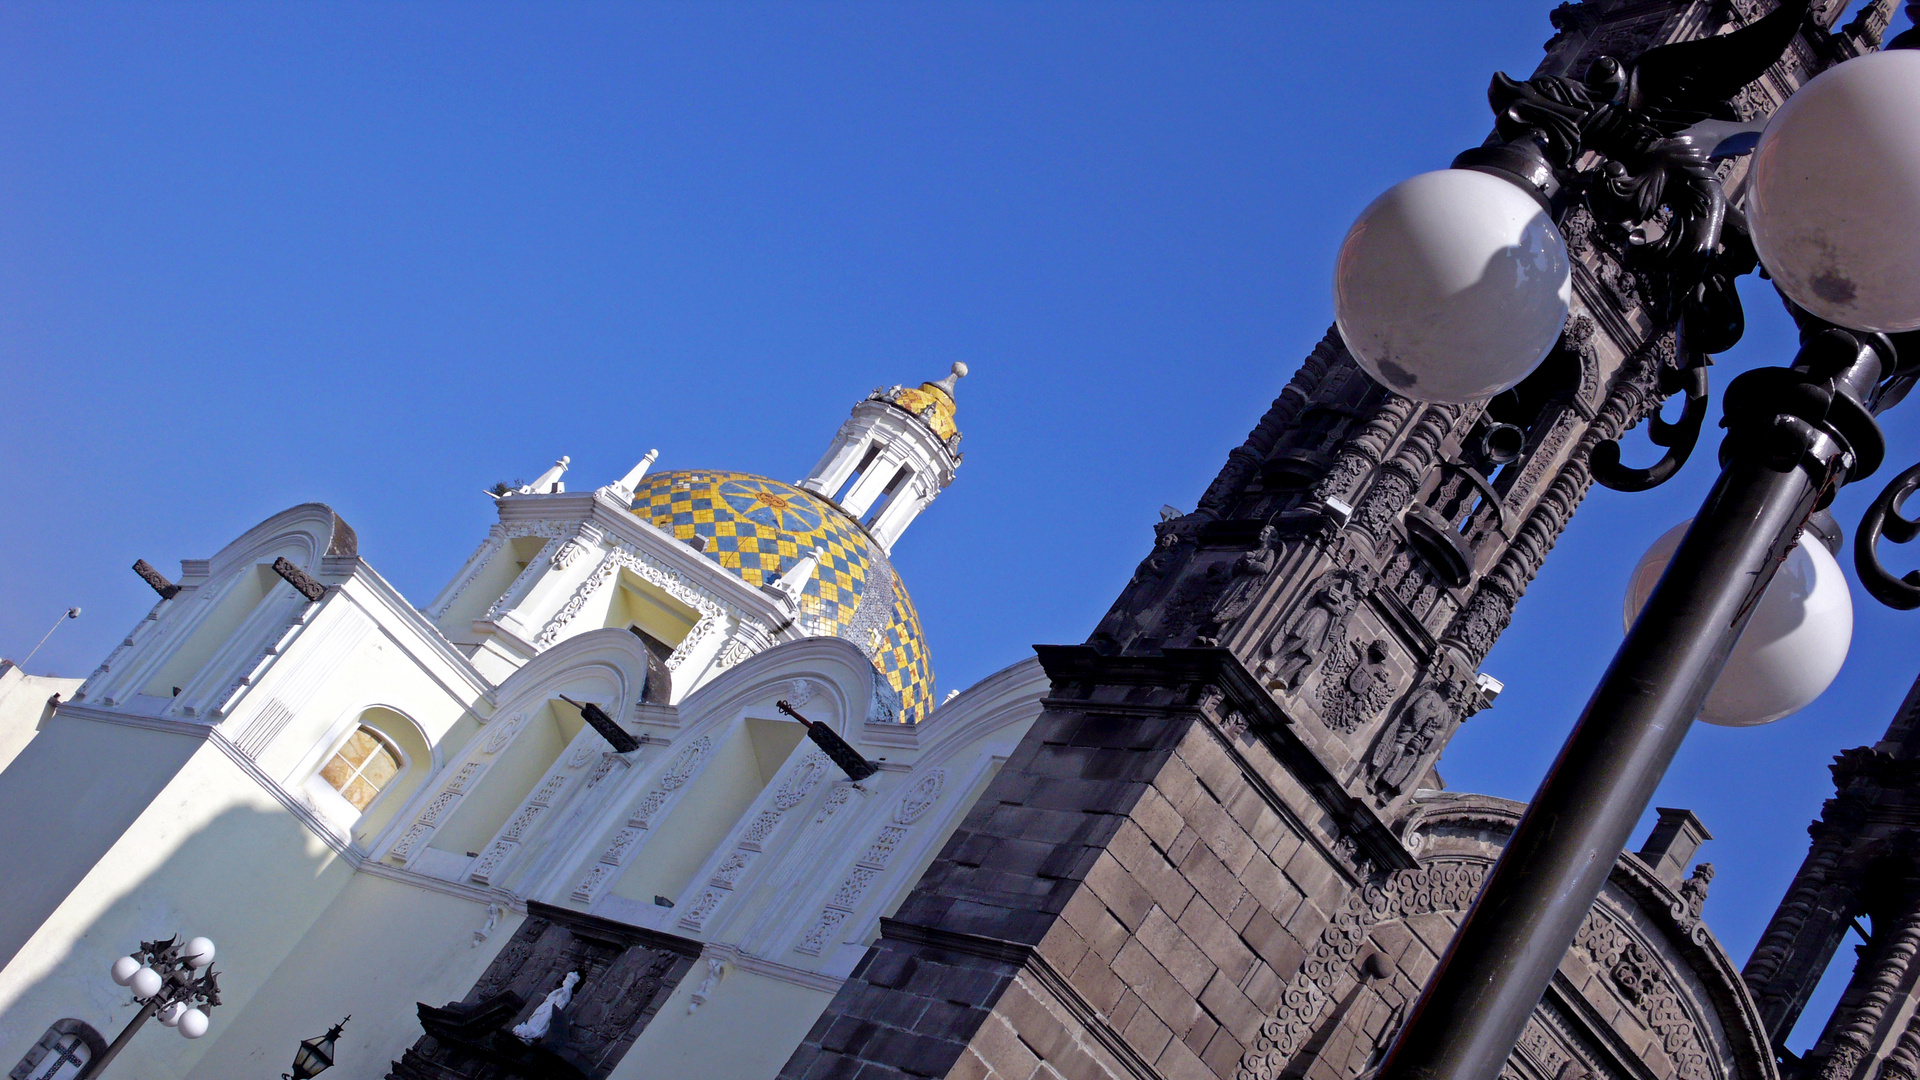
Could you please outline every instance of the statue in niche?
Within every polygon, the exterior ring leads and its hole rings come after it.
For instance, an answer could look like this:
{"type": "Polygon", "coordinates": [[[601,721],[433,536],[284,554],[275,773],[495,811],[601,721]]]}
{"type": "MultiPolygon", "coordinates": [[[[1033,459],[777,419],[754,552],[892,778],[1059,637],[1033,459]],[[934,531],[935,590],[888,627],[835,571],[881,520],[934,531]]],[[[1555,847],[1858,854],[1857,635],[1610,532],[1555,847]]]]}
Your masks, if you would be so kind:
{"type": "Polygon", "coordinates": [[[1373,790],[1389,796],[1401,793],[1414,780],[1416,771],[1429,753],[1448,735],[1457,714],[1454,698],[1459,695],[1453,684],[1428,683],[1410,697],[1399,713],[1398,720],[1380,739],[1369,760],[1373,790]]]}
{"type": "Polygon", "coordinates": [[[1362,645],[1356,643],[1348,647],[1346,656],[1329,663],[1327,675],[1320,688],[1321,718],[1328,728],[1341,733],[1349,732],[1371,719],[1386,703],[1392,692],[1391,678],[1385,663],[1390,651],[1384,641],[1374,640],[1362,645]]]}
{"type": "Polygon", "coordinates": [[[1235,560],[1230,571],[1230,582],[1213,603],[1208,614],[1208,627],[1196,641],[1203,645],[1217,645],[1221,630],[1228,623],[1244,614],[1254,603],[1264,582],[1278,565],[1279,555],[1276,545],[1277,529],[1268,524],[1260,530],[1258,544],[1235,560]]]}
{"type": "Polygon", "coordinates": [[[1336,571],[1329,575],[1312,602],[1296,616],[1286,630],[1271,641],[1270,650],[1261,666],[1268,688],[1276,690],[1294,691],[1316,662],[1344,640],[1345,618],[1357,606],[1362,593],[1362,583],[1349,571],[1336,571]]]}

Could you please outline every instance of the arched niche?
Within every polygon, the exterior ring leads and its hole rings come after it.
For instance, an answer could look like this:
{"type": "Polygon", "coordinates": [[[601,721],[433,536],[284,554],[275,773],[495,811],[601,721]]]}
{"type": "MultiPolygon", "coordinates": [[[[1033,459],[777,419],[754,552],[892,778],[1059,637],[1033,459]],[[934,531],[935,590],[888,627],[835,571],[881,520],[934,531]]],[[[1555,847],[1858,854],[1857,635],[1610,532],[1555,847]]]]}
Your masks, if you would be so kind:
{"type": "Polygon", "coordinates": [[[316,753],[309,755],[301,788],[313,804],[330,820],[350,832],[354,842],[363,846],[392,820],[433,770],[433,748],[419,725],[408,716],[388,706],[376,705],[356,710],[330,730],[316,753]]]}
{"type": "Polygon", "coordinates": [[[82,1075],[88,1064],[99,1058],[107,1050],[107,1041],[90,1024],[74,1018],[63,1018],[52,1023],[10,1072],[7,1080],[73,1080],[82,1075]]]}

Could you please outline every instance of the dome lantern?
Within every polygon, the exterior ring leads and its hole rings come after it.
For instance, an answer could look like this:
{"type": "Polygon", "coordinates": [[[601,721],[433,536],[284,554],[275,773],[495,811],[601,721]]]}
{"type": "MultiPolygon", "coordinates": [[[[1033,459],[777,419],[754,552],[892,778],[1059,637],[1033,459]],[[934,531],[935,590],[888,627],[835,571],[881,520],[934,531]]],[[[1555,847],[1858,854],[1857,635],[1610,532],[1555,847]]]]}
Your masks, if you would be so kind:
{"type": "Polygon", "coordinates": [[[963,456],[958,449],[961,436],[955,422],[955,390],[958,379],[967,375],[967,364],[954,362],[947,377],[912,388],[900,386],[876,390],[856,406],[815,468],[798,486],[828,499],[859,523],[888,552],[913,519],[951,482],[963,456]]]}

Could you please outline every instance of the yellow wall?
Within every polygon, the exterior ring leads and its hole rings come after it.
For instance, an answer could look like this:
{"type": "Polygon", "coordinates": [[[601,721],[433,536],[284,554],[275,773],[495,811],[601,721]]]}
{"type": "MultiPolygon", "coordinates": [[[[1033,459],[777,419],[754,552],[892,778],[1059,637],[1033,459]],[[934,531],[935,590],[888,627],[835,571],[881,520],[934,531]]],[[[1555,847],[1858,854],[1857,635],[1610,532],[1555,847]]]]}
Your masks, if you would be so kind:
{"type": "Polygon", "coordinates": [[[486,904],[360,873],[316,922],[244,1011],[225,1020],[225,1030],[190,1075],[196,1080],[274,1077],[288,1071],[297,1042],[320,1034],[344,1016],[353,1015],[336,1049],[336,1065],[327,1080],[376,1080],[421,1034],[415,1005],[420,1001],[439,1006],[464,997],[525,916],[505,911],[485,941],[476,943],[473,932],[482,928],[488,917],[486,904]]]}
{"type": "Polygon", "coordinates": [[[832,992],[800,986],[729,965],[708,994],[708,1000],[690,1015],[687,1006],[707,974],[707,962],[701,958],[694,965],[666,1003],[614,1069],[607,1080],[685,1080],[696,1077],[717,1080],[757,1080],[775,1077],[830,1001],[832,992]]]}
{"type": "MultiPolygon", "coordinates": [[[[0,1058],[20,1055],[54,1019],[74,1016],[112,1037],[137,1011],[129,995],[106,977],[111,962],[144,941],[174,934],[211,936],[217,944],[224,1007],[213,1011],[213,1036],[240,1013],[351,877],[351,869],[214,745],[178,736],[162,736],[173,743],[152,747],[157,760],[177,756],[177,743],[192,742],[197,748],[0,971],[0,1058]]],[[[135,1038],[115,1064],[116,1072],[149,1080],[173,1080],[187,1075],[215,1038],[193,1042],[154,1024],[135,1038]]],[[[72,723],[67,728],[111,728],[115,739],[103,742],[96,731],[62,730],[63,739],[37,738],[34,747],[108,750],[153,741],[151,732],[114,725],[72,723]]],[[[0,780],[19,780],[12,768],[0,780]]]]}

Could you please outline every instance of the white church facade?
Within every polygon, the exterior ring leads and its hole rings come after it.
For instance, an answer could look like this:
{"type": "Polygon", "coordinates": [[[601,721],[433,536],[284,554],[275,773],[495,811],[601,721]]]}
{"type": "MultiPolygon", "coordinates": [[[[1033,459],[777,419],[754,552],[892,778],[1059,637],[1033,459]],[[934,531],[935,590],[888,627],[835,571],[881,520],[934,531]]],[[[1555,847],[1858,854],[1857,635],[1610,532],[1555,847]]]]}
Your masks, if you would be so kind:
{"type": "Polygon", "coordinates": [[[1035,716],[1048,682],[1030,660],[936,703],[929,650],[889,552],[959,467],[954,371],[942,381],[876,391],[857,406],[811,474],[794,486],[732,471],[648,471],[655,455],[599,489],[566,491],[564,460],[532,484],[496,494],[498,522],[436,598],[416,607],[362,559],[354,531],[327,506],[306,503],[270,517],[208,559],[183,561],[177,582],[140,564],[159,601],[97,669],[31,729],[0,733],[16,751],[0,775],[0,1049],[14,1079],[80,1076],[140,1009],[107,971],[142,942],[179,934],[214,938],[220,998],[205,1036],[189,1040],[153,1023],[125,1045],[104,1076],[222,1080],[284,1073],[298,1043],[350,1014],[328,1077],[413,1080],[528,1074],[603,1078],[766,1077],[776,1073],[1035,716]],[[572,999],[548,1034],[528,1040],[506,1033],[566,982],[572,999]],[[838,740],[857,754],[854,770],[827,752],[838,740]]]}

